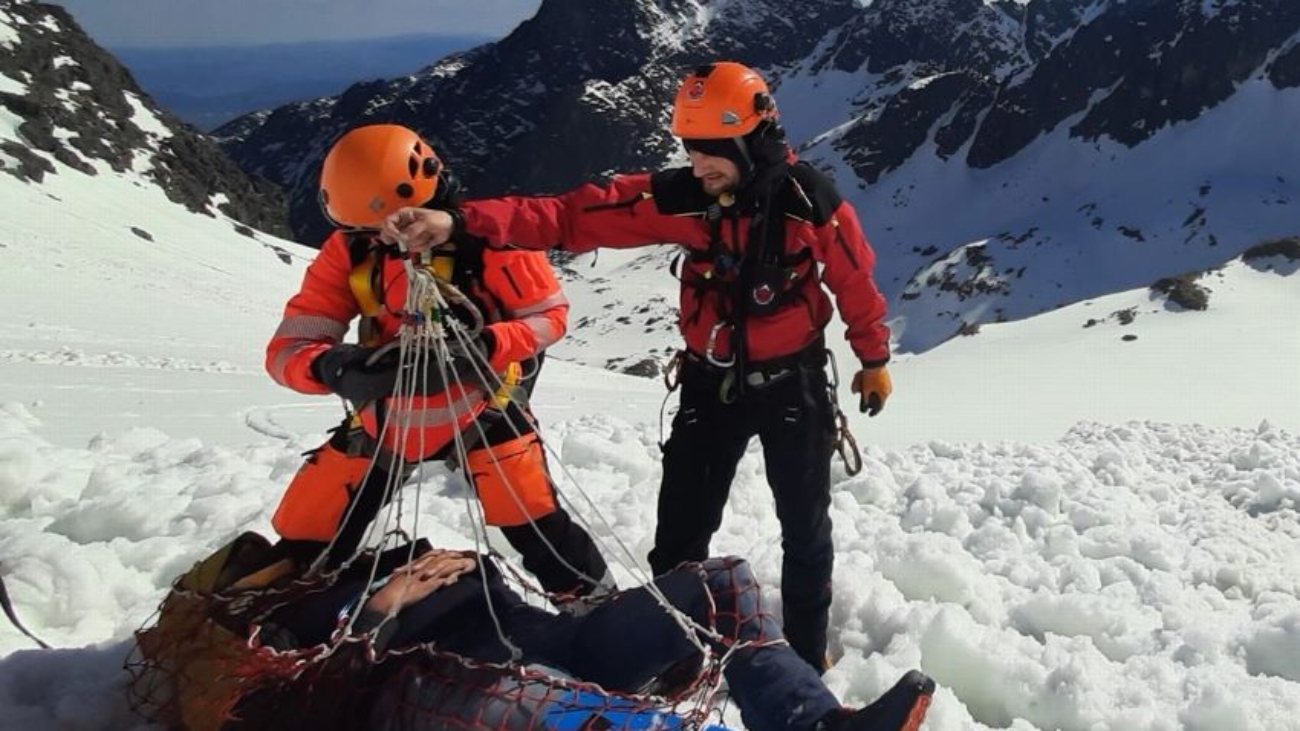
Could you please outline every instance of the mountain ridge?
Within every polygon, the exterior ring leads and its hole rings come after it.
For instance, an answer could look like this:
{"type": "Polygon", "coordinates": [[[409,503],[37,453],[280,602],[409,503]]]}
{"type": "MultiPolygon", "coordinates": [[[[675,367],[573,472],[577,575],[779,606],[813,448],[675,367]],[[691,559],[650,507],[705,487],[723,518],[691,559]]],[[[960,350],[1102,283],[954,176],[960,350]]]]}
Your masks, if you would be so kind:
{"type": "Polygon", "coordinates": [[[273,233],[287,234],[282,198],[275,186],[248,176],[210,140],[153,104],[125,67],[87,36],[63,7],[24,0],[14,0],[0,10],[0,23],[5,29],[0,56],[0,111],[12,133],[0,139],[0,171],[38,184],[46,174],[56,174],[52,159],[89,176],[100,175],[100,166],[117,174],[138,173],[156,182],[171,200],[195,212],[222,212],[248,226],[273,233]]]}

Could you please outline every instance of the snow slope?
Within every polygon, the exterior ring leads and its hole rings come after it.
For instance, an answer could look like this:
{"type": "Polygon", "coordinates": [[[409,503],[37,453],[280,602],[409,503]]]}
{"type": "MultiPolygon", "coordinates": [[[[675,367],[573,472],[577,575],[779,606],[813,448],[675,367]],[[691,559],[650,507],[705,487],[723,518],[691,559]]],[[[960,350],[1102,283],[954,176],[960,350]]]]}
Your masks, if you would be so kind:
{"type": "MultiPolygon", "coordinates": [[[[1000,324],[893,365],[898,392],[879,419],[851,415],[867,464],[856,478],[835,467],[833,512],[837,550],[830,687],[849,704],[869,701],[908,667],[921,667],[941,683],[927,730],[1300,729],[1300,391],[1295,264],[1277,260],[1229,264],[1203,283],[1213,290],[1208,312],[1178,312],[1141,290],[1112,295],[1020,322],[1000,324]],[[1123,326],[1112,313],[1133,308],[1137,318],[1123,326]]],[[[341,413],[334,399],[301,397],[275,387],[261,371],[262,350],[310,252],[266,237],[238,235],[230,222],[188,214],[136,179],[105,172],[93,179],[63,168],[38,188],[0,174],[0,265],[8,275],[0,296],[0,514],[0,555],[16,609],[34,631],[62,650],[40,651],[6,625],[0,628],[0,729],[140,729],[125,703],[121,667],[130,632],[151,614],[174,575],[242,529],[269,531],[269,515],[304,450],[316,446],[341,413]]],[[[615,572],[625,585],[650,546],[660,462],[657,440],[662,384],[566,363],[562,346],[543,374],[535,402],[564,494],[603,541],[616,536],[632,550],[615,572]]],[[[756,444],[743,460],[715,552],[749,556],[766,586],[779,580],[779,536],[756,444]]],[[[671,283],[657,259],[598,259],[608,292],[573,290],[575,321],[623,294],[627,310],[671,283]]],[[[461,481],[435,466],[423,485],[419,525],[437,544],[471,546],[461,481]]],[[[591,337],[615,351],[648,338],[637,323],[591,337]]],[[[842,367],[849,363],[837,324],[831,329],[842,367]]]]}

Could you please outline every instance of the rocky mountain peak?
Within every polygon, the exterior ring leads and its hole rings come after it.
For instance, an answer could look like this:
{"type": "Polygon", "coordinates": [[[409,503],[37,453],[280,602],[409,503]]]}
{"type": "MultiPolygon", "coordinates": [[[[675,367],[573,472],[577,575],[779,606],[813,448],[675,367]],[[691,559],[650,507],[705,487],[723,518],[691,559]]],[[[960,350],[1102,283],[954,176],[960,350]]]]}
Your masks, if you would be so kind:
{"type": "Polygon", "coordinates": [[[588,0],[545,0],[536,14],[501,41],[435,63],[416,76],[355,86],[337,98],[298,104],[238,120],[216,131],[224,147],[246,169],[274,180],[289,191],[293,232],[304,243],[318,243],[328,228],[315,203],[319,163],[333,140],[348,128],[364,121],[396,122],[415,128],[434,144],[475,195],[559,191],[610,171],[645,169],[661,165],[677,148],[666,131],[671,99],[684,70],[719,57],[742,59],[756,66],[789,64],[811,53],[824,36],[859,12],[855,0],[808,0],[800,5],[797,22],[784,0],[639,0],[614,4],[588,0]]]}
{"type": "Polygon", "coordinates": [[[98,175],[101,167],[120,173],[136,172],[158,184],[172,200],[196,212],[211,213],[214,207],[243,224],[273,233],[287,234],[282,197],[272,184],[251,179],[212,142],[155,105],[113,57],[93,42],[62,7],[26,0],[12,0],[0,7],[0,115],[8,116],[15,134],[0,139],[0,171],[36,183],[56,171],[51,159],[88,175],[98,175]]]}
{"type": "Polygon", "coordinates": [[[783,0],[636,0],[598,8],[592,0],[545,0],[537,14],[502,41],[439,61],[414,77],[357,85],[344,94],[250,116],[222,129],[223,144],[244,167],[283,183],[292,193],[295,236],[316,242],[326,229],[316,205],[317,166],[328,145],[342,130],[364,121],[395,121],[420,129],[467,182],[472,195],[557,192],[610,172],[654,168],[681,157],[667,130],[669,102],[683,71],[702,62],[728,57],[757,67],[771,81],[800,156],[834,173],[842,193],[856,206],[878,251],[877,278],[899,316],[899,348],[923,351],[982,322],[1019,318],[1226,259],[1265,238],[1294,234],[1296,148],[1284,136],[1300,100],[1291,90],[1300,85],[1300,5],[1290,0],[877,0],[808,0],[795,11],[783,0]]]}

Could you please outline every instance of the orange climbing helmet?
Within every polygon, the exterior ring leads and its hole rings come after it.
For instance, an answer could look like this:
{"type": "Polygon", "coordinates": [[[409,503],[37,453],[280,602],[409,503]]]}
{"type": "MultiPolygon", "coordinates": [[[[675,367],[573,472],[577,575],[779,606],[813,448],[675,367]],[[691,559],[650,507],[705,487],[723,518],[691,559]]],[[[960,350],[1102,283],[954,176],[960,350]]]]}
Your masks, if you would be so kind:
{"type": "Polygon", "coordinates": [[[443,165],[433,148],[411,129],[395,124],[373,124],[352,129],[338,139],[327,154],[322,166],[320,182],[320,202],[325,215],[337,226],[350,229],[378,229],[388,215],[402,207],[423,205],[435,197],[443,165]]]}
{"type": "Polygon", "coordinates": [[[764,79],[750,68],[736,62],[719,62],[696,68],[681,84],[674,103],[671,132],[681,139],[716,139],[744,136],[758,127],[762,121],[777,118],[776,104],[764,79]]]}

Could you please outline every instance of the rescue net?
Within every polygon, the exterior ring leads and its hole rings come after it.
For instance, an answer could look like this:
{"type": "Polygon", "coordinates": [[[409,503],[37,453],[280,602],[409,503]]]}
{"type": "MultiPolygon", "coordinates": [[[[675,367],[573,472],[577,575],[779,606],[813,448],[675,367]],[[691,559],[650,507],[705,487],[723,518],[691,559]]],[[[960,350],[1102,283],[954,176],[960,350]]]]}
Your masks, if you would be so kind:
{"type": "MultiPolygon", "coordinates": [[[[173,727],[207,730],[242,721],[241,728],[349,728],[472,729],[479,731],[681,728],[702,728],[711,714],[724,667],[735,652],[772,641],[774,620],[764,612],[756,585],[737,581],[733,590],[708,580],[715,602],[706,618],[691,618],[662,595],[626,545],[616,537],[600,541],[611,561],[619,564],[654,597],[696,650],[690,658],[663,670],[634,693],[612,693],[550,669],[519,665],[520,653],[500,627],[490,596],[486,600],[502,644],[515,652],[511,663],[481,663],[426,644],[377,654],[373,634],[352,633],[359,612],[342,613],[329,642],[311,647],[278,648],[265,621],[275,610],[332,587],[343,571],[367,572],[366,588],[376,586],[382,552],[420,534],[420,493],[427,482],[423,462],[415,467],[411,489],[402,490],[407,471],[397,450],[379,450],[370,466],[385,465],[392,478],[383,488],[386,511],[371,524],[362,550],[333,572],[324,571],[319,560],[303,575],[280,563],[247,570],[261,546],[239,545],[248,533],[177,580],[153,619],[137,632],[137,647],[127,663],[131,704],[144,718],[173,727]]],[[[476,342],[483,318],[462,292],[408,260],[408,315],[396,342],[400,371],[392,399],[399,404],[427,391],[426,380],[435,376],[443,387],[481,390],[495,404],[519,398],[518,383],[493,372],[476,342]]],[[[380,444],[422,439],[416,415],[395,408],[376,436],[380,444]]],[[[586,527],[585,515],[595,516],[604,529],[590,534],[615,537],[615,532],[550,447],[541,442],[585,504],[571,513],[586,527]]],[[[468,491],[465,502],[479,555],[500,557],[488,537],[482,508],[468,491]]],[[[455,433],[454,455],[463,466],[469,444],[485,436],[476,412],[465,411],[467,429],[455,433]]],[[[505,561],[496,562],[525,594],[546,595],[505,561]]],[[[555,491],[564,505],[575,507],[559,487],[555,491]]],[[[370,595],[367,588],[353,605],[360,607],[370,595]]],[[[497,477],[509,486],[509,476],[500,471],[497,477]]]]}
{"type": "Polygon", "coordinates": [[[476,661],[424,644],[377,654],[370,635],[349,635],[342,615],[329,642],[302,648],[277,649],[276,626],[265,620],[275,610],[329,589],[337,577],[295,578],[274,565],[233,583],[208,583],[227,559],[219,552],[177,580],[154,620],[137,634],[137,646],[127,665],[131,706],[146,719],[166,726],[199,730],[308,727],[323,729],[461,729],[465,731],[576,731],[580,729],[699,729],[708,725],[722,669],[733,653],[775,641],[775,620],[764,611],[760,590],[738,560],[714,560],[698,566],[699,580],[709,586],[711,600],[699,626],[716,655],[691,655],[655,674],[635,693],[611,692],[547,667],[476,661]]]}

